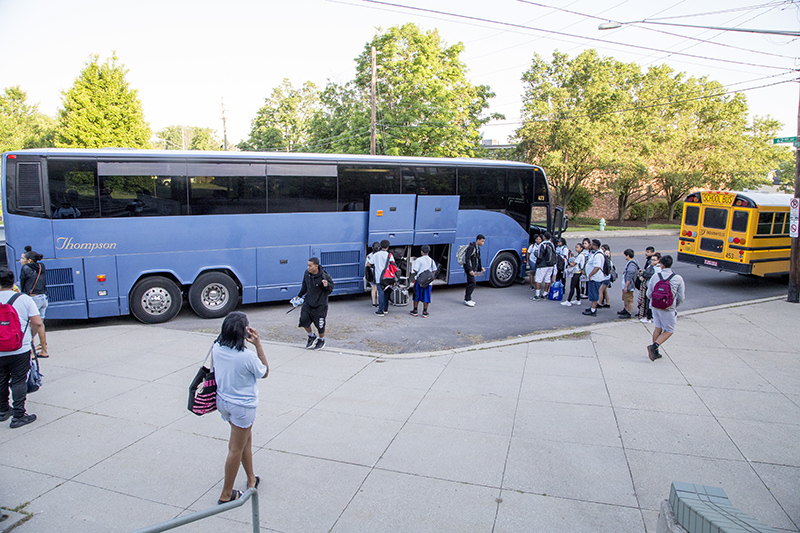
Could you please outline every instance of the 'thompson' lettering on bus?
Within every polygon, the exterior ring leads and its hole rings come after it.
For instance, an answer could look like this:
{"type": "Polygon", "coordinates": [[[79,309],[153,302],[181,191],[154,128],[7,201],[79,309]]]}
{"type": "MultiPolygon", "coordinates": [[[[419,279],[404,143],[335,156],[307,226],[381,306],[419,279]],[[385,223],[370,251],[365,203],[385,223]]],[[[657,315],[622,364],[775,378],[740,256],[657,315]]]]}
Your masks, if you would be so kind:
{"type": "Polygon", "coordinates": [[[56,241],[57,246],[56,249],[61,250],[86,250],[90,253],[96,250],[108,250],[116,248],[117,243],[101,243],[97,242],[91,243],[79,243],[73,242],[72,236],[68,238],[64,237],[59,237],[56,241]]]}

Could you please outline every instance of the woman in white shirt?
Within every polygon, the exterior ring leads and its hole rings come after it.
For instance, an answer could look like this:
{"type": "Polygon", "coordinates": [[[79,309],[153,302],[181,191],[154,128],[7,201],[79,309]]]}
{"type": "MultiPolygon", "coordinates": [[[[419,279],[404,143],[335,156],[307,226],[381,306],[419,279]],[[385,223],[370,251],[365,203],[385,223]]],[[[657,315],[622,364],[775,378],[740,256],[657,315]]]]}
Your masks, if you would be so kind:
{"type": "Polygon", "coordinates": [[[268,376],[269,370],[258,332],[249,326],[249,322],[245,314],[240,312],[232,312],[224,320],[220,333],[212,349],[212,363],[217,386],[217,408],[223,419],[229,423],[231,430],[225,469],[224,482],[218,505],[240,498],[243,492],[232,488],[241,463],[247,476],[247,488],[259,487],[260,478],[254,474],[252,458],[252,426],[254,422],[258,403],[258,393],[257,380],[268,376]],[[256,352],[245,347],[245,340],[254,346],[256,352]]]}

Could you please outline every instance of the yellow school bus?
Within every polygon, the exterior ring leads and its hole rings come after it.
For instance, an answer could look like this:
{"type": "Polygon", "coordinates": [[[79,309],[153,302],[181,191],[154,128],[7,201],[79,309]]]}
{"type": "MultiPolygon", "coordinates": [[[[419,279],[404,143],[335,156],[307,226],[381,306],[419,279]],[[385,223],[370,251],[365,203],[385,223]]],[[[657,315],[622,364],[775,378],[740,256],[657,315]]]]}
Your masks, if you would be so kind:
{"type": "Polygon", "coordinates": [[[678,261],[714,268],[723,271],[762,276],[773,274],[779,275],[788,273],[790,264],[789,207],[792,196],[788,194],[736,191],[703,191],[691,194],[685,198],[678,254],[678,261]]]}

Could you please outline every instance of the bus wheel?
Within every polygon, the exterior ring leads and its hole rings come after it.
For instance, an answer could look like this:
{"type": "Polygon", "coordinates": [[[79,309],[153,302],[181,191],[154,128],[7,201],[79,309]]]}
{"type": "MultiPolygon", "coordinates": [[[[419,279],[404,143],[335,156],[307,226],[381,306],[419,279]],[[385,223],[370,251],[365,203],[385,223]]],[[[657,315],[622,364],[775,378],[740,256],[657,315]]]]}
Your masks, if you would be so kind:
{"type": "Polygon", "coordinates": [[[182,305],[182,295],[180,287],[171,279],[160,276],[154,276],[143,279],[136,284],[131,292],[130,301],[130,309],[135,318],[144,323],[160,323],[169,321],[177,315],[182,305]]]}
{"type": "Polygon", "coordinates": [[[517,276],[519,267],[516,259],[512,253],[505,252],[498,255],[492,264],[490,272],[490,281],[494,287],[508,287],[513,283],[517,276]]]}
{"type": "Polygon", "coordinates": [[[239,293],[237,285],[232,278],[222,272],[209,272],[201,275],[196,279],[189,290],[188,297],[189,303],[196,314],[203,318],[217,318],[225,316],[236,308],[239,300],[239,293]]]}

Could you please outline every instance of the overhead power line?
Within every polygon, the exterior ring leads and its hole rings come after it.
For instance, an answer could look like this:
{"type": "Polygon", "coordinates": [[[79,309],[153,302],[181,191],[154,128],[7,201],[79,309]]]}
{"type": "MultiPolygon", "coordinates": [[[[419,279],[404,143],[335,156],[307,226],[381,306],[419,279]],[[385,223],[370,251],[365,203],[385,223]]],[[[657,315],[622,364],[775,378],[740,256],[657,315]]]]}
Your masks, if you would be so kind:
{"type": "Polygon", "coordinates": [[[711,61],[755,67],[779,70],[784,70],[785,67],[772,65],[768,65],[718,58],[680,52],[675,52],[641,45],[583,36],[559,31],[533,27],[524,25],[461,14],[413,6],[408,6],[380,0],[362,0],[367,3],[420,12],[466,20],[516,28],[530,31],[543,33],[576,39],[592,41],[613,45],[621,46],[654,52],[676,55],[711,61]]]}

